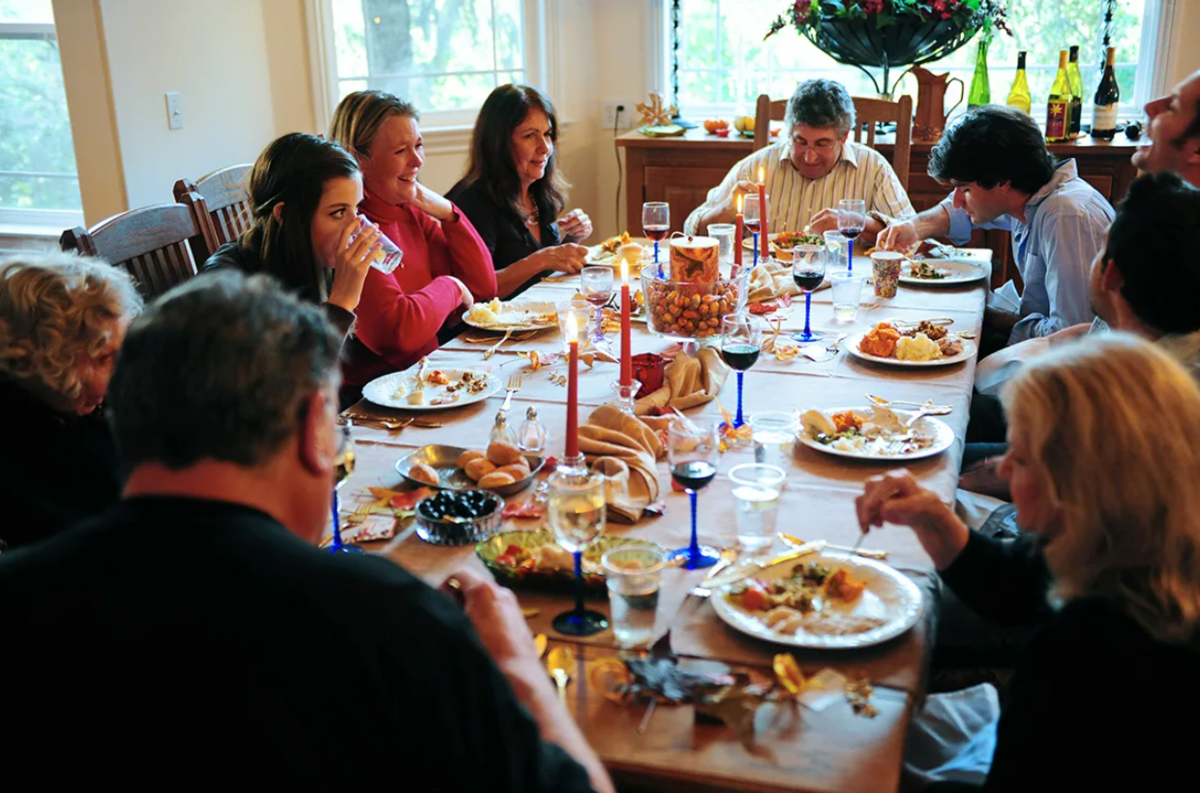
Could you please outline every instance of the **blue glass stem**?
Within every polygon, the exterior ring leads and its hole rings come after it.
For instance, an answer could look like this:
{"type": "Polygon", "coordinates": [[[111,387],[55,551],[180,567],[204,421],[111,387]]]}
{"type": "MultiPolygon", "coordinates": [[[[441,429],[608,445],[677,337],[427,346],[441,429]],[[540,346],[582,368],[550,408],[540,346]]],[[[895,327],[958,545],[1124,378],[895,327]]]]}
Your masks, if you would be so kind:
{"type": "Polygon", "coordinates": [[[744,425],[743,414],[743,382],[744,372],[740,370],[737,373],[737,404],[736,417],[734,421],[734,427],[739,428],[744,425]]]}
{"type": "Polygon", "coordinates": [[[804,333],[806,337],[811,335],[810,323],[811,303],[811,291],[805,291],[805,326],[804,333]]]}
{"type": "Polygon", "coordinates": [[[664,273],[659,260],[659,242],[656,238],[654,241],[654,263],[655,263],[659,278],[664,278],[664,273]]]}
{"type": "Polygon", "coordinates": [[[584,612],[584,585],[582,569],[582,551],[576,551],[574,554],[575,576],[575,588],[576,600],[575,611],[578,619],[582,619],[584,612]]]}
{"type": "Polygon", "coordinates": [[[851,237],[847,239],[848,257],[848,273],[852,273],[853,269],[853,245],[854,241],[851,237]]]}
{"type": "Polygon", "coordinates": [[[753,232],[753,254],[752,267],[757,265],[759,256],[758,251],[758,243],[759,237],[758,232],[753,232]]]}
{"type": "Polygon", "coordinates": [[[702,558],[698,541],[697,524],[697,492],[693,489],[687,487],[686,491],[690,498],[691,510],[691,537],[690,541],[689,554],[693,562],[702,558]]]}
{"type": "Polygon", "coordinates": [[[340,533],[339,506],[338,493],[334,489],[332,501],[332,513],[333,529],[332,552],[336,553],[341,548],[343,544],[342,538],[340,533]]]}

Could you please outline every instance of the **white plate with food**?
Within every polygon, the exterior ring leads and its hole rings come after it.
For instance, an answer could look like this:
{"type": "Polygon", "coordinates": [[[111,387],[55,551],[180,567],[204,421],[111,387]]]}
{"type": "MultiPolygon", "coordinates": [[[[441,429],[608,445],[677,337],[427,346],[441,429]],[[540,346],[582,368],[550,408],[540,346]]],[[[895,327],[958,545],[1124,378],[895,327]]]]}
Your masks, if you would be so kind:
{"type": "Polygon", "coordinates": [[[751,579],[734,584],[714,594],[710,600],[719,618],[732,628],[749,636],[778,644],[810,649],[852,649],[872,646],[892,639],[913,628],[922,613],[923,593],[911,580],[891,567],[878,561],[827,550],[818,555],[811,555],[768,568],[751,579]]]}
{"type": "Polygon", "coordinates": [[[524,331],[548,329],[558,327],[556,304],[549,302],[519,301],[506,302],[494,299],[488,302],[475,304],[464,316],[464,322],[473,327],[484,330],[507,331],[524,331]]]}
{"type": "MultiPolygon", "coordinates": [[[[624,231],[621,235],[607,239],[596,245],[589,246],[585,264],[594,265],[605,265],[617,268],[625,255],[622,250],[637,255],[633,262],[636,268],[653,261],[653,241],[645,237],[633,237],[624,231]],[[636,250],[632,247],[626,248],[626,246],[638,246],[640,251],[636,250]]],[[[667,243],[663,240],[660,244],[660,261],[665,263],[669,254],[667,243]]]]}
{"type": "Polygon", "coordinates": [[[476,403],[487,399],[502,388],[501,380],[487,371],[467,369],[425,369],[422,377],[419,369],[388,374],[369,382],[363,389],[364,398],[376,405],[406,410],[421,411],[442,410],[476,403]]]}
{"type": "Polygon", "coordinates": [[[930,286],[957,285],[979,281],[987,277],[989,271],[981,263],[964,259],[937,259],[927,258],[922,260],[912,260],[902,265],[899,282],[908,285],[930,286]]]}
{"type": "Polygon", "coordinates": [[[801,428],[796,438],[804,445],[831,455],[860,460],[892,462],[914,460],[937,455],[951,447],[955,438],[953,430],[944,421],[928,416],[918,419],[910,429],[903,426],[909,416],[882,406],[857,406],[805,411],[801,416],[801,428]]]}
{"type": "Polygon", "coordinates": [[[976,354],[976,347],[974,343],[941,325],[933,325],[923,322],[915,327],[895,328],[887,322],[877,324],[869,331],[851,336],[845,340],[846,349],[852,355],[866,361],[904,367],[926,367],[952,365],[967,361],[976,354]]]}

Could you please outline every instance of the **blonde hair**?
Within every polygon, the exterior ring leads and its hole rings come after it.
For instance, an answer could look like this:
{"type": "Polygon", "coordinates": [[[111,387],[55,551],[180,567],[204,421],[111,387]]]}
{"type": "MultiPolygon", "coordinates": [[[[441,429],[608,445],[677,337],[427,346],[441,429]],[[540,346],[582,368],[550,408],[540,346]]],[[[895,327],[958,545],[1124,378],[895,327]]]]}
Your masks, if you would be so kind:
{"type": "Polygon", "coordinates": [[[338,104],[330,124],[329,137],[357,158],[361,166],[362,158],[370,156],[370,146],[385,121],[392,116],[405,116],[419,121],[419,112],[414,105],[387,92],[376,90],[368,90],[350,93],[338,104]]]}
{"type": "Polygon", "coordinates": [[[1028,364],[1010,383],[1004,397],[1012,430],[1027,438],[1032,474],[1043,478],[1058,514],[1057,532],[1044,551],[1056,584],[1056,594],[1062,598],[1099,597],[1123,609],[1156,638],[1166,641],[1194,640],[1200,627],[1200,490],[1195,483],[1200,442],[1200,387],[1180,364],[1152,344],[1126,334],[1113,334],[1052,352],[1028,364]]]}
{"type": "Polygon", "coordinates": [[[17,256],[0,259],[0,371],[16,379],[71,400],[80,393],[82,386],[77,359],[80,351],[93,358],[109,343],[114,321],[135,316],[142,311],[143,302],[129,274],[100,260],[63,253],[32,256],[17,256]]]}

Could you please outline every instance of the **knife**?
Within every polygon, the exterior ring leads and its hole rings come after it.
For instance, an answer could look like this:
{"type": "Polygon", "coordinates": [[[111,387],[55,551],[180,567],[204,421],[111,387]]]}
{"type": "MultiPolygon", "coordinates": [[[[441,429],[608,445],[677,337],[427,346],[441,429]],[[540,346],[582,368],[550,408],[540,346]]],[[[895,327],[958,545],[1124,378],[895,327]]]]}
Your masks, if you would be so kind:
{"type": "MultiPolygon", "coordinates": [[[[886,560],[890,552],[883,550],[873,550],[843,545],[839,545],[830,543],[825,546],[832,550],[847,551],[852,551],[859,556],[879,560],[886,560]]],[[[781,532],[777,535],[788,545],[795,548],[803,547],[804,543],[801,539],[785,533],[781,532]]]]}
{"type": "Polygon", "coordinates": [[[744,565],[736,565],[715,576],[709,581],[704,584],[707,588],[714,589],[731,584],[756,575],[769,568],[822,550],[827,544],[825,540],[816,540],[804,544],[792,551],[773,558],[763,563],[748,563],[744,565]]]}

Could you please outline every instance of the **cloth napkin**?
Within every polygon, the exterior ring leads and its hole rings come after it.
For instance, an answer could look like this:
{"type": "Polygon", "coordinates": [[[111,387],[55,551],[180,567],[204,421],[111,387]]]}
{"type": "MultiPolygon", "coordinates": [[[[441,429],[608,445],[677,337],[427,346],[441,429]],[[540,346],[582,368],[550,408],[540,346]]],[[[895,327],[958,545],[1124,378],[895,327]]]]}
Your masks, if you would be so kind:
{"type": "Polygon", "coordinates": [[[659,498],[659,486],[656,470],[656,460],[664,451],[657,432],[639,419],[624,413],[612,406],[602,406],[594,411],[579,429],[579,447],[593,471],[605,475],[606,500],[609,518],[618,522],[632,524],[639,520],[645,507],[659,498]]]}
{"type": "Polygon", "coordinates": [[[683,410],[707,403],[717,396],[731,371],[713,347],[703,347],[695,357],[680,352],[664,370],[664,383],[661,388],[636,400],[635,411],[639,417],[653,412],[658,408],[668,407],[683,410]]]}
{"type": "MultiPolygon", "coordinates": [[[[762,262],[751,269],[748,290],[748,303],[769,301],[784,294],[797,295],[801,294],[792,277],[790,263],[762,262]]],[[[815,291],[826,288],[831,285],[827,277],[815,291]]]]}

